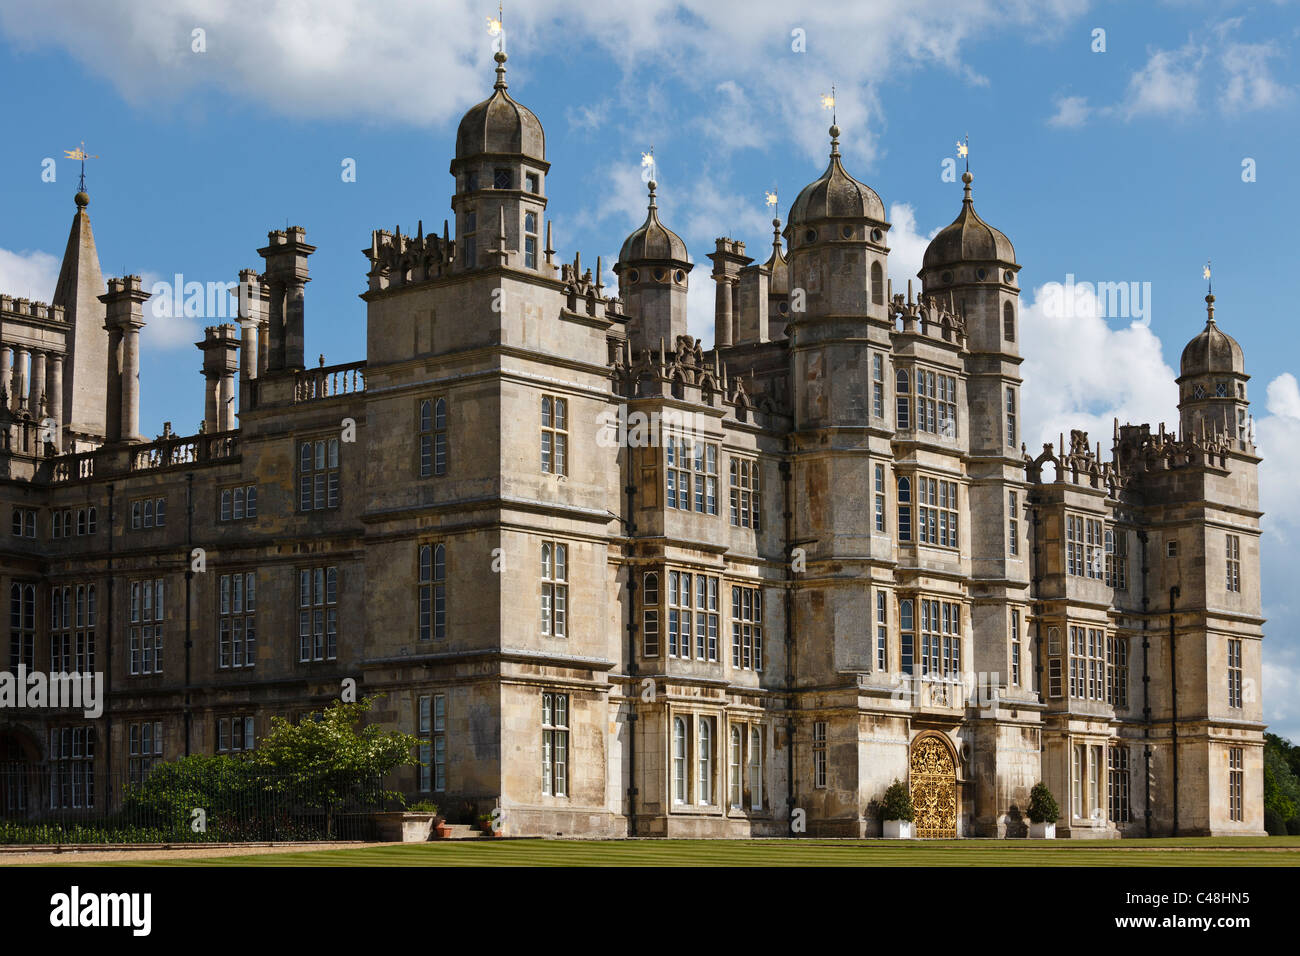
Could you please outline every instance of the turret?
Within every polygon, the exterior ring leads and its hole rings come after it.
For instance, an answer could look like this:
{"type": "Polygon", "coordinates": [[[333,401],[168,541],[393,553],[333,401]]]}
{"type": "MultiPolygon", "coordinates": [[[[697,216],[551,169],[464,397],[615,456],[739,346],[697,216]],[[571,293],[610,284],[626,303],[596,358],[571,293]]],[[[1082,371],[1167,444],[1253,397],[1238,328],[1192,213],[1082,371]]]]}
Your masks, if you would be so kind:
{"type": "Polygon", "coordinates": [[[139,432],[139,331],[144,325],[142,305],[151,296],[141,290],[140,276],[130,275],[109,280],[107,293],[98,297],[106,306],[107,317],[104,328],[108,333],[108,364],[106,380],[107,442],[143,442],[139,432]]]}
{"type": "Polygon", "coordinates": [[[1254,448],[1247,393],[1249,375],[1245,373],[1243,352],[1236,340],[1219,329],[1214,316],[1215,296],[1211,293],[1204,297],[1207,305],[1207,321],[1204,329],[1188,343],[1182,353],[1178,380],[1180,420],[1183,436],[1196,437],[1221,433],[1231,441],[1234,449],[1253,453],[1254,448]]]}
{"type": "Polygon", "coordinates": [[[656,184],[652,179],[649,183],[648,218],[624,242],[614,269],[619,278],[620,294],[629,317],[628,336],[634,351],[655,347],[662,341],[674,346],[677,336],[687,334],[687,306],[688,276],[693,267],[683,240],[659,221],[656,199],[656,184]]]}

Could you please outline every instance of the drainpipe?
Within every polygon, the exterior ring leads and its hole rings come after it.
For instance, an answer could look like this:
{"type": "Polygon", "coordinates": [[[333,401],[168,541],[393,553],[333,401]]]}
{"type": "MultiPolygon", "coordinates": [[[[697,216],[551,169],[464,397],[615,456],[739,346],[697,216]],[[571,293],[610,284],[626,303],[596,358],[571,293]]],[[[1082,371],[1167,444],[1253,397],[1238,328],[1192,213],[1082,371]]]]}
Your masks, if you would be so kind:
{"type": "Polygon", "coordinates": [[[1179,836],[1179,805],[1178,790],[1179,778],[1178,769],[1177,686],[1175,640],[1175,602],[1180,596],[1180,588],[1174,585],[1170,590],[1169,600],[1170,604],[1169,631],[1170,657],[1171,715],[1172,768],[1173,786],[1173,836],[1179,836]]]}
{"type": "Polygon", "coordinates": [[[1150,766],[1152,749],[1150,744],[1151,722],[1151,710],[1149,700],[1149,653],[1150,643],[1148,631],[1149,623],[1147,616],[1149,608],[1148,583],[1148,536],[1146,531],[1140,531],[1138,535],[1141,546],[1142,598],[1142,625],[1143,635],[1142,646],[1144,747],[1143,756],[1144,760],[1145,824],[1145,831],[1148,838],[1152,837],[1152,818],[1150,776],[1150,766]]]}
{"type": "Polygon", "coordinates": [[[193,571],[192,556],[193,534],[193,472],[187,474],[187,511],[185,591],[185,613],[184,726],[184,756],[191,756],[192,704],[191,662],[192,652],[192,587],[193,571]]]}
{"type": "MultiPolygon", "coordinates": [[[[793,514],[791,505],[792,487],[791,462],[787,459],[779,462],[783,491],[783,514],[786,561],[785,618],[784,640],[786,661],[786,671],[785,680],[788,694],[787,705],[794,705],[794,643],[793,620],[794,607],[793,594],[793,544],[793,514]]],[[[786,723],[788,750],[787,785],[787,813],[794,810],[794,779],[796,771],[795,748],[795,721],[792,710],[788,709],[786,723]]]]}
{"type": "Polygon", "coordinates": [[[628,754],[629,776],[628,799],[629,837],[637,837],[636,799],[638,794],[636,772],[636,725],[638,718],[636,711],[637,687],[636,677],[639,672],[637,661],[636,567],[631,560],[634,556],[635,514],[635,484],[633,480],[633,463],[631,442],[625,442],[627,457],[627,483],[625,487],[627,516],[624,522],[624,530],[627,540],[624,551],[627,556],[628,590],[628,663],[627,672],[632,679],[628,696],[628,754]]]}
{"type": "Polygon", "coordinates": [[[107,621],[105,647],[105,675],[104,702],[105,740],[104,744],[106,785],[105,792],[111,810],[112,764],[113,760],[111,698],[113,669],[114,605],[114,536],[115,530],[114,487],[111,483],[107,485],[108,499],[108,516],[107,527],[108,537],[107,586],[106,605],[107,621]]]}

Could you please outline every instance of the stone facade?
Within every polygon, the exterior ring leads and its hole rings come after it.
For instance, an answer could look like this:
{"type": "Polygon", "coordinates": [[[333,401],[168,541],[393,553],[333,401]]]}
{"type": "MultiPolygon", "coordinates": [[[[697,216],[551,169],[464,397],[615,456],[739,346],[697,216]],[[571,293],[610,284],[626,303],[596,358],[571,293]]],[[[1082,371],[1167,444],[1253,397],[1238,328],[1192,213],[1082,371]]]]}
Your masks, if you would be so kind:
{"type": "Polygon", "coordinates": [[[53,307],[2,299],[3,503],[14,519],[0,567],[10,605],[9,669],[104,671],[110,694],[102,717],[0,709],[0,761],[73,764],[104,774],[144,772],[152,760],[252,747],[272,716],[298,717],[337,698],[345,679],[382,698],[375,720],[422,737],[426,769],[402,771],[395,785],[457,810],[502,808],[507,834],[704,837],[879,834],[874,804],[894,779],[911,783],[921,835],[1024,836],[1029,788],[1045,780],[1061,803],[1060,835],[1262,834],[1258,461],[1249,430],[1241,349],[1210,320],[1183,357],[1179,431],[1117,424],[1109,460],[1080,432],[1031,454],[1021,441],[1018,269],[1011,242],[974,213],[969,173],[961,214],[927,249],[918,294],[890,288],[884,203],[844,170],[834,126],[828,171],[802,191],[762,265],[728,237],[713,252],[717,348],[707,351],[686,333],[686,297],[692,270],[684,242],[661,222],[652,182],[647,220],[621,248],[617,297],[601,286],[602,268],[556,262],[547,218],[545,136],[538,118],[508,95],[502,53],[493,94],[462,119],[453,163],[455,234],[375,230],[367,247],[367,358],[346,365],[310,368],[304,359],[309,246],[301,228],[270,232],[261,268],[242,271],[239,324],[210,327],[201,343],[206,415],[199,435],[138,435],[138,334],[147,297],[133,276],[102,282],[82,193],[53,307]],[[104,382],[99,408],[85,402],[92,381],[104,382]]]}

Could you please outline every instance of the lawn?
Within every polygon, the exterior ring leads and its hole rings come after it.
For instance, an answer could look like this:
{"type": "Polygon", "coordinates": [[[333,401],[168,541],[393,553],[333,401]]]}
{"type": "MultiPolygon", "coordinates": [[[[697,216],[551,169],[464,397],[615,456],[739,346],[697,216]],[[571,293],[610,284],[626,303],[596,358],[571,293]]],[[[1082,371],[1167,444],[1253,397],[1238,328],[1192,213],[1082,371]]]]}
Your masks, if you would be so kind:
{"type": "Polygon", "coordinates": [[[732,866],[1166,866],[1300,866],[1300,838],[1205,838],[1080,842],[1015,840],[909,841],[805,839],[736,841],[664,840],[585,841],[539,840],[451,841],[258,855],[176,860],[138,858],[103,865],[149,866],[164,865],[193,866],[732,866]]]}

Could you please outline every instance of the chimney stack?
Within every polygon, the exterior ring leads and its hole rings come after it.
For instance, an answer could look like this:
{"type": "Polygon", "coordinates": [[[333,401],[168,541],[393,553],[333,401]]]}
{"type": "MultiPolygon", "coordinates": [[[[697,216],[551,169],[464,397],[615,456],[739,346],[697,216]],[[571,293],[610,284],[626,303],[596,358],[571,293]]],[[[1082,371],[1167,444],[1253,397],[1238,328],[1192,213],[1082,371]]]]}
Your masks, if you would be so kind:
{"type": "Polygon", "coordinates": [[[204,341],[195,344],[203,353],[202,371],[205,378],[205,433],[231,431],[235,426],[235,374],[239,366],[238,356],[240,345],[237,328],[230,323],[206,328],[204,341]]]}
{"type": "Polygon", "coordinates": [[[129,275],[108,280],[108,292],[98,297],[106,306],[106,329],[109,334],[106,431],[106,441],[141,442],[145,439],[139,434],[139,331],[144,325],[142,305],[151,295],[141,290],[140,276],[129,275]]]}
{"type": "Polygon", "coordinates": [[[305,242],[305,229],[295,226],[288,229],[268,232],[268,246],[258,250],[266,265],[264,280],[269,289],[267,372],[300,371],[305,367],[304,352],[304,310],[305,284],[309,281],[307,259],[316,249],[305,242]]]}

